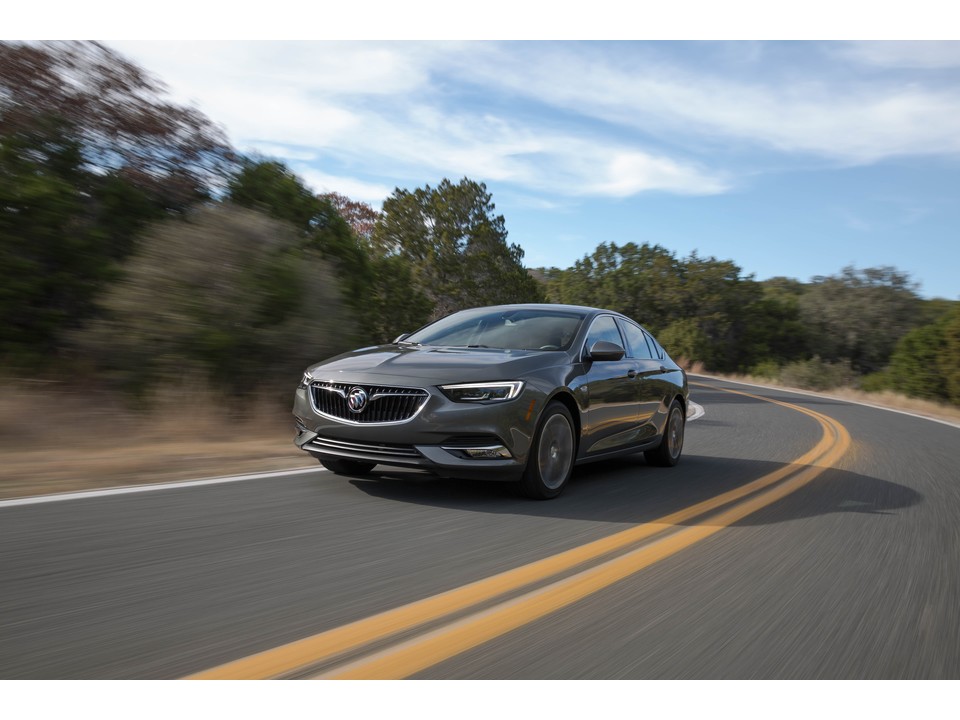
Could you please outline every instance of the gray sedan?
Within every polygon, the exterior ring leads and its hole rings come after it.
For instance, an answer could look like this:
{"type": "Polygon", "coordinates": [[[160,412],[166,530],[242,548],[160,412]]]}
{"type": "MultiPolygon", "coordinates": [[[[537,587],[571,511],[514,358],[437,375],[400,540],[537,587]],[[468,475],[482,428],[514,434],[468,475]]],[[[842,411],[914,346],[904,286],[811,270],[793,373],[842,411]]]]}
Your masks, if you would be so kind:
{"type": "Polygon", "coordinates": [[[643,327],[621,314],[601,309],[567,305],[525,304],[469,309],[447,316],[389,344],[355,350],[314,365],[306,370],[295,394],[296,444],[337,474],[362,475],[379,465],[419,468],[446,477],[516,480],[525,495],[546,500],[561,494],[576,464],[642,451],[651,465],[674,466],[682,452],[688,394],[686,374],[643,327]]]}

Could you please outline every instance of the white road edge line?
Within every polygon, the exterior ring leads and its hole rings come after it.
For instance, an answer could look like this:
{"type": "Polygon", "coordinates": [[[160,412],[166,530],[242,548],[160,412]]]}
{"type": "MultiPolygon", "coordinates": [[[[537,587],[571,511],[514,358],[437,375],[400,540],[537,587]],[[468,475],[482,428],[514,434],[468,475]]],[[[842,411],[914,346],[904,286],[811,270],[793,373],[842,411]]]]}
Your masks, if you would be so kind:
{"type": "MultiPolygon", "coordinates": [[[[323,468],[319,467],[266,472],[232,476],[225,476],[195,480],[175,481],[143,485],[125,486],[97,490],[69,492],[4,500],[0,500],[0,507],[21,506],[69,500],[175,489],[227,483],[317,472],[329,472],[323,468]]],[[[695,420],[705,415],[704,408],[691,400],[688,405],[687,422],[695,420]]]]}
{"type": "Polygon", "coordinates": [[[321,467],[264,472],[243,475],[227,476],[193,480],[175,481],[153,484],[116,487],[97,490],[69,492],[4,500],[0,500],[0,507],[4,507],[45,503],[86,498],[91,498],[134,493],[158,491],[227,483],[309,473],[328,472],[321,467]]]}
{"type": "Polygon", "coordinates": [[[702,406],[692,401],[688,401],[687,422],[696,420],[705,415],[705,411],[702,406]]]}
{"type": "Polygon", "coordinates": [[[772,390],[801,395],[830,399],[842,403],[858,405],[900,414],[941,424],[960,429],[960,423],[902,410],[871,403],[844,398],[823,393],[771,385],[765,385],[734,380],[708,375],[697,375],[689,374],[692,376],[751,387],[772,390]]]}

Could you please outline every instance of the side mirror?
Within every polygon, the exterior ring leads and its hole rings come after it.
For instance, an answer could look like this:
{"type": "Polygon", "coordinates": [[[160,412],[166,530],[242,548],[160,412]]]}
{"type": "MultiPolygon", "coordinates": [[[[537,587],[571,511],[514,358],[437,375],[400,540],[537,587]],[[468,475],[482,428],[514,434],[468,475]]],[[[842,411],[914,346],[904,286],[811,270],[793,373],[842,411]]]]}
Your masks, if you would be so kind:
{"type": "Polygon", "coordinates": [[[610,341],[597,340],[588,350],[588,358],[595,361],[617,361],[622,359],[625,354],[625,350],[619,345],[610,341]]]}
{"type": "Polygon", "coordinates": [[[401,342],[411,335],[409,334],[411,333],[402,333],[401,335],[397,336],[393,342],[393,344],[396,344],[401,342]]]}

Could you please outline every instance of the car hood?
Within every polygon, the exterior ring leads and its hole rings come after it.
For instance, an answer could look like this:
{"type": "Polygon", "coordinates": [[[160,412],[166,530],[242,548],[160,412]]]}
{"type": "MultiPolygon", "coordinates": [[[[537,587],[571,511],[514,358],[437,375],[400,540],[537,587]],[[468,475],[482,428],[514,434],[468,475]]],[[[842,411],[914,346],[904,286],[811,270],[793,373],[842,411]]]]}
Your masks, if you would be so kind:
{"type": "Polygon", "coordinates": [[[428,346],[408,346],[392,344],[360,349],[340,355],[310,367],[308,371],[315,379],[330,382],[434,385],[457,382],[477,382],[516,379],[536,369],[558,365],[569,361],[567,354],[559,351],[538,351],[428,346]]]}

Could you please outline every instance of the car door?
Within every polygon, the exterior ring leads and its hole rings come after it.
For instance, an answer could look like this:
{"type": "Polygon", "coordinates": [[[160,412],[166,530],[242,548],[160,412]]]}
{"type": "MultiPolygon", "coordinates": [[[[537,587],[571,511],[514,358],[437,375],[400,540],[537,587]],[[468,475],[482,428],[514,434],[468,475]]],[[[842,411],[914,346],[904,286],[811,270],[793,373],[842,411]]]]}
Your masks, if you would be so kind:
{"type": "Polygon", "coordinates": [[[602,340],[624,347],[624,340],[613,315],[600,315],[593,321],[582,351],[585,374],[579,391],[587,396],[583,416],[581,450],[583,454],[597,454],[634,444],[637,440],[640,421],[638,410],[638,370],[636,361],[625,356],[619,360],[594,360],[589,358],[589,351],[595,342],[602,340]]]}
{"type": "Polygon", "coordinates": [[[620,329],[624,338],[627,355],[635,364],[637,373],[636,384],[640,429],[638,440],[648,439],[656,435],[663,420],[662,416],[673,397],[668,397],[672,386],[664,380],[664,368],[657,354],[657,349],[652,340],[639,326],[626,319],[618,318],[620,329]]]}

